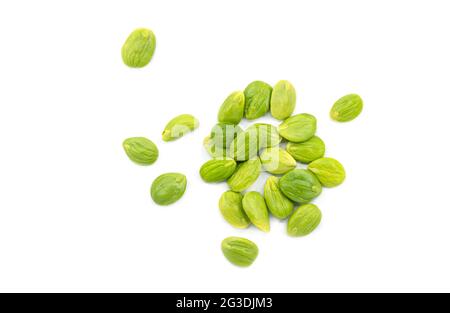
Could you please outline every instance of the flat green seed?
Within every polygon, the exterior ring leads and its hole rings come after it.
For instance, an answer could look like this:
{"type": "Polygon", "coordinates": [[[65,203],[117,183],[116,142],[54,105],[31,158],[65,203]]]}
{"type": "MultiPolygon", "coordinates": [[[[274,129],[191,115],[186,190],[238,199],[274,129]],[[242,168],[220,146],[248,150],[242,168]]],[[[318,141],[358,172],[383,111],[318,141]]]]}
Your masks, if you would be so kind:
{"type": "Polygon", "coordinates": [[[270,124],[258,123],[250,126],[243,132],[237,135],[237,136],[230,145],[229,150],[230,156],[234,158],[237,161],[245,161],[253,158],[257,156],[261,149],[276,146],[280,143],[282,139],[279,134],[277,128],[270,124]]]}
{"type": "Polygon", "coordinates": [[[147,65],[151,60],[153,56],[155,50],[156,44],[156,40],[155,36],[152,31],[148,29],[141,28],[137,29],[130,34],[123,46],[121,51],[122,55],[123,62],[128,66],[134,68],[141,68],[147,65]]]}
{"type": "Polygon", "coordinates": [[[228,184],[231,190],[236,192],[240,192],[244,191],[253,185],[260,175],[261,171],[261,164],[260,160],[257,156],[256,158],[249,160],[238,165],[236,170],[232,176],[228,180],[228,184]]]}
{"type": "Polygon", "coordinates": [[[186,189],[187,181],[186,176],[182,174],[178,173],[166,173],[156,178],[152,184],[151,189],[151,196],[155,203],[162,205],[169,205],[179,200],[184,194],[186,189]]]}
{"type": "Polygon", "coordinates": [[[279,134],[284,138],[289,141],[294,142],[303,142],[308,140],[312,138],[315,134],[317,125],[317,121],[315,117],[309,114],[303,113],[305,114],[298,114],[288,118],[279,126],[279,134]]]}
{"type": "Polygon", "coordinates": [[[175,140],[194,130],[198,128],[199,124],[198,120],[193,116],[188,114],[184,114],[176,117],[171,120],[166,126],[162,134],[162,139],[167,142],[175,140]]]}
{"type": "Polygon", "coordinates": [[[134,137],[126,139],[123,143],[123,147],[129,159],[136,163],[140,165],[150,165],[156,162],[157,158],[158,160],[159,152],[157,146],[150,140],[146,138],[142,137],[134,137]]]}
{"type": "Polygon", "coordinates": [[[270,124],[262,123],[257,123],[250,126],[246,129],[246,132],[254,133],[257,139],[257,149],[258,151],[264,148],[277,146],[283,140],[280,136],[276,127],[270,124]]]}
{"type": "Polygon", "coordinates": [[[315,136],[307,141],[300,143],[295,143],[289,142],[286,148],[287,152],[295,158],[299,162],[307,164],[318,159],[324,157],[326,148],[324,143],[319,137],[315,136]]]}
{"type": "Polygon", "coordinates": [[[267,148],[261,153],[260,157],[263,168],[268,172],[277,175],[284,174],[296,168],[297,164],[296,160],[285,150],[281,148],[277,147],[270,147],[272,148],[267,148]]]}
{"type": "Polygon", "coordinates": [[[344,168],[342,164],[338,161],[332,158],[321,158],[309,164],[308,169],[315,174],[323,186],[328,187],[335,187],[343,183],[346,177],[346,173],[344,168]]]}
{"type": "Polygon", "coordinates": [[[340,122],[347,122],[353,120],[359,116],[363,109],[363,101],[359,95],[355,94],[350,94],[343,97],[336,101],[331,110],[330,115],[333,120],[340,122]]]}
{"type": "Polygon", "coordinates": [[[319,225],[322,218],[322,214],[320,210],[316,205],[312,204],[307,204],[299,207],[293,214],[289,219],[287,227],[287,231],[289,235],[295,237],[299,237],[306,236],[313,232],[319,225]]]}
{"type": "Polygon", "coordinates": [[[218,148],[214,143],[214,142],[209,135],[204,139],[203,144],[203,145],[205,149],[212,158],[225,158],[228,156],[228,152],[227,149],[218,148]]]}
{"type": "Polygon", "coordinates": [[[270,102],[272,90],[272,87],[266,83],[261,81],[254,81],[248,85],[244,91],[245,99],[245,117],[249,120],[253,120],[261,117],[265,115],[269,111],[270,107],[270,102]]]}
{"type": "Polygon", "coordinates": [[[247,239],[238,237],[230,237],[223,240],[221,245],[222,251],[224,255],[228,260],[228,261],[237,266],[243,267],[247,267],[253,264],[257,257],[259,252],[257,245],[251,241],[247,239]]]}
{"type": "Polygon", "coordinates": [[[264,197],[268,208],[271,214],[277,218],[284,219],[288,217],[292,214],[294,207],[293,202],[286,197],[281,191],[279,187],[279,178],[272,176],[267,179],[264,189],[264,197]]]}
{"type": "Polygon", "coordinates": [[[322,186],[320,182],[315,175],[311,172],[307,170],[300,169],[296,169],[289,172],[280,178],[279,184],[280,188],[284,195],[293,201],[299,203],[308,203],[312,200],[320,195],[322,191],[322,186]]]}
{"type": "Polygon", "coordinates": [[[257,192],[252,191],[245,194],[242,201],[244,211],[252,223],[259,229],[265,232],[270,232],[270,222],[268,209],[266,205],[265,201],[262,195],[257,192]]]}
{"type": "Polygon", "coordinates": [[[203,164],[200,170],[200,175],[205,182],[221,182],[227,180],[235,171],[237,164],[233,159],[228,158],[224,159],[220,158],[221,159],[213,159],[203,164]]]}
{"type": "Polygon", "coordinates": [[[223,193],[219,201],[219,208],[222,215],[227,222],[231,225],[237,228],[244,229],[250,225],[250,221],[246,215],[242,205],[242,200],[243,198],[241,194],[236,192],[231,191],[227,191],[223,193]]]}
{"type": "Polygon", "coordinates": [[[257,156],[258,152],[258,134],[254,132],[245,131],[241,133],[234,139],[229,148],[229,155],[237,161],[245,161],[253,158],[257,156]]]}
{"type": "Polygon", "coordinates": [[[295,89],[291,83],[285,80],[281,80],[273,88],[270,107],[271,115],[275,118],[279,120],[284,120],[292,115],[295,109],[296,103],[296,93],[295,89]]]}
{"type": "Polygon", "coordinates": [[[239,134],[243,132],[242,128],[238,125],[226,124],[222,123],[218,123],[212,128],[210,136],[211,140],[213,140],[213,144],[219,149],[228,149],[234,140],[239,134]]]}
{"type": "Polygon", "coordinates": [[[241,91],[237,91],[229,95],[224,102],[220,108],[218,115],[218,120],[220,123],[231,124],[236,125],[240,123],[244,115],[245,101],[245,94],[241,91]]]}

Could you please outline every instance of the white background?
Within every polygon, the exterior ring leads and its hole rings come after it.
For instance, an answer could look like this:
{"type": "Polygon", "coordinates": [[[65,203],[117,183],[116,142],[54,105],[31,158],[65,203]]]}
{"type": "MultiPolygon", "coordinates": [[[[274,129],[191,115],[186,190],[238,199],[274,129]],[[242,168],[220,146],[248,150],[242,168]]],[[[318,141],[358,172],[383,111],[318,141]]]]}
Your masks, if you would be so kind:
{"type": "MultiPolygon", "coordinates": [[[[306,291],[450,291],[449,118],[450,47],[448,37],[450,26],[448,1],[327,1],[199,0],[161,1],[15,1],[0,2],[0,289],[6,291],[306,291]],[[308,112],[319,118],[318,133],[327,143],[327,155],[339,159],[347,169],[348,180],[341,187],[325,190],[317,202],[325,216],[319,229],[309,237],[292,239],[286,235],[285,223],[273,220],[269,235],[252,228],[243,232],[232,228],[221,217],[216,203],[227,185],[207,185],[200,180],[197,169],[208,159],[201,143],[215,122],[218,108],[230,92],[241,89],[255,79],[274,84],[281,79],[288,79],[296,86],[298,97],[296,113],[308,112]],[[142,70],[130,69],[122,63],[120,49],[128,34],[137,27],[150,27],[157,36],[157,49],[151,64],[142,70]],[[148,191],[154,178],[168,170],[186,173],[189,183],[185,196],[177,204],[164,208],[153,204],[148,191]],[[223,238],[235,235],[244,236],[258,243],[261,253],[252,267],[243,270],[226,262],[219,247],[223,238]],[[122,141],[129,136],[147,136],[160,147],[160,160],[151,167],[139,167],[128,160],[121,147],[122,141]],[[347,124],[332,123],[327,114],[336,99],[354,91],[365,99],[365,108],[359,119],[347,124]],[[177,142],[163,143],[160,135],[167,121],[182,112],[197,115],[202,127],[177,142]]],[[[265,174],[252,190],[262,190],[265,174]]]]}

